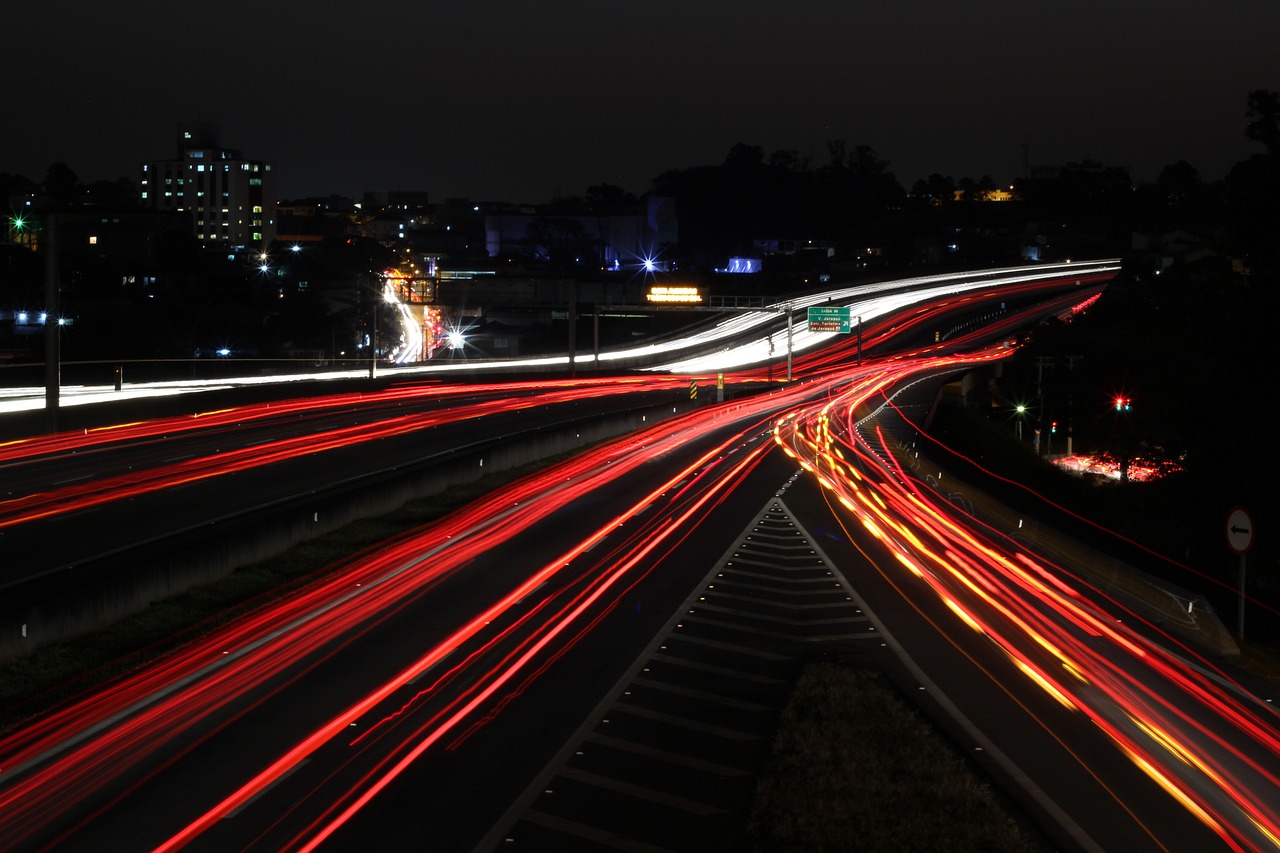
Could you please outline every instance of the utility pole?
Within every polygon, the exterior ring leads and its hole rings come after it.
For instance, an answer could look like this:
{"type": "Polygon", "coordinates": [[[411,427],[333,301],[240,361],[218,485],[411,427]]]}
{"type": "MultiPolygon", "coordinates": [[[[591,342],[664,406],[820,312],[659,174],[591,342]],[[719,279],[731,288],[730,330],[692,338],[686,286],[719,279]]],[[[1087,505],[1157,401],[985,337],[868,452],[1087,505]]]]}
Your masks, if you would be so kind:
{"type": "Polygon", "coordinates": [[[45,254],[45,320],[44,324],[45,346],[44,360],[45,374],[45,407],[47,432],[56,433],[59,427],[60,363],[60,274],[57,237],[58,227],[57,214],[51,210],[46,217],[45,254]]]}
{"type": "Polygon", "coordinates": [[[1056,358],[1049,356],[1038,356],[1034,359],[1037,370],[1037,381],[1036,392],[1038,404],[1038,409],[1037,413],[1038,423],[1035,440],[1035,451],[1039,455],[1040,447],[1040,436],[1045,426],[1044,400],[1042,383],[1044,367],[1053,368],[1056,362],[1056,358]]]}
{"type": "Polygon", "coordinates": [[[577,284],[575,280],[570,284],[567,309],[569,365],[570,378],[576,378],[576,338],[577,292],[577,284]]]}
{"type": "Polygon", "coordinates": [[[1076,362],[1082,360],[1084,356],[1078,355],[1068,355],[1064,357],[1067,363],[1069,369],[1067,394],[1068,398],[1067,427],[1067,456],[1073,456],[1073,369],[1076,362]]]}
{"type": "Polygon", "coordinates": [[[788,384],[792,381],[792,349],[793,317],[790,307],[788,305],[787,316],[787,375],[786,379],[788,384]]]}
{"type": "Polygon", "coordinates": [[[377,372],[378,342],[378,313],[381,297],[373,299],[372,308],[372,335],[370,343],[370,379],[375,379],[377,372]]]}

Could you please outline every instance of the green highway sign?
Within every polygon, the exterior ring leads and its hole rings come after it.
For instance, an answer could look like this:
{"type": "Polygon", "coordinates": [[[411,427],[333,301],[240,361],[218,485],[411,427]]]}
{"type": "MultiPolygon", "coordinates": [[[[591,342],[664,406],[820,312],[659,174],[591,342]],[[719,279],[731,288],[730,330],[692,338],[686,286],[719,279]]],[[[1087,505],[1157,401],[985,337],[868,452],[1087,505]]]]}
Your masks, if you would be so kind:
{"type": "Polygon", "coordinates": [[[846,306],[819,306],[808,308],[808,325],[810,331],[819,332],[831,332],[850,333],[852,324],[851,308],[846,306]]]}

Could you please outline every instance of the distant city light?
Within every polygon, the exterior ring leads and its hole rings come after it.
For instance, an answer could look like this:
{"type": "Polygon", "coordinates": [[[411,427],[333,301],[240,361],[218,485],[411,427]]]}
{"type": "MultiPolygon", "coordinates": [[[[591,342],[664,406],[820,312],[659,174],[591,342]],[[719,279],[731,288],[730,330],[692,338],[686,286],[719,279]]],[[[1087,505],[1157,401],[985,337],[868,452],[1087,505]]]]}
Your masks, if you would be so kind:
{"type": "Polygon", "coordinates": [[[1059,457],[1053,461],[1061,469],[1080,475],[1090,475],[1104,479],[1115,480],[1126,479],[1133,482],[1149,482],[1182,471],[1181,467],[1176,461],[1143,457],[1130,459],[1126,470],[1122,471],[1121,461],[1109,454],[1089,455],[1076,455],[1059,457]]]}
{"type": "Polygon", "coordinates": [[[740,257],[730,257],[728,266],[722,270],[717,269],[717,272],[724,272],[738,274],[748,274],[759,273],[761,270],[761,260],[758,258],[740,257]]]}

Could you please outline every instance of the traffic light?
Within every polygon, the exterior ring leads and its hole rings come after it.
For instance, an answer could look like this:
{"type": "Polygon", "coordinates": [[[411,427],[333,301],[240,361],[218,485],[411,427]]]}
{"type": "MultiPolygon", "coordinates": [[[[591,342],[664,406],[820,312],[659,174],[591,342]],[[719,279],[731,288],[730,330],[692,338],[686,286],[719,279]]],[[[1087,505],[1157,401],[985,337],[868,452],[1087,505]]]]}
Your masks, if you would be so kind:
{"type": "Polygon", "coordinates": [[[1058,421],[1052,421],[1050,430],[1051,434],[1056,434],[1058,425],[1058,421]]]}
{"type": "Polygon", "coordinates": [[[1115,411],[1120,412],[1126,412],[1130,410],[1130,399],[1123,396],[1115,396],[1114,403],[1115,411]]]}

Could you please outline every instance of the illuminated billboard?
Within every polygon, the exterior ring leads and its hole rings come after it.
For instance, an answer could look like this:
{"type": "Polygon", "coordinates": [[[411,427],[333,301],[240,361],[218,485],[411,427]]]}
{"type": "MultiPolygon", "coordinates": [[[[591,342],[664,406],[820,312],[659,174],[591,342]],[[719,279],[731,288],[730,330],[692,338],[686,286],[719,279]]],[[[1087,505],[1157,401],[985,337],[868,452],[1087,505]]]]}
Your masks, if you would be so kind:
{"type": "Polygon", "coordinates": [[[651,285],[646,295],[646,301],[658,304],[703,304],[705,300],[702,290],[696,286],[674,285],[651,285]]]}

